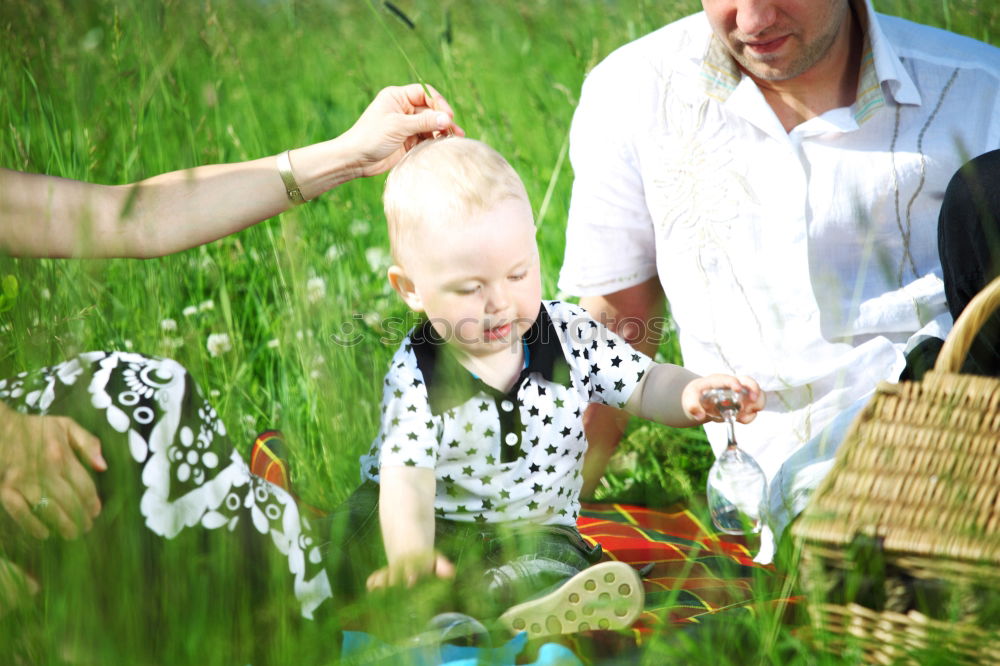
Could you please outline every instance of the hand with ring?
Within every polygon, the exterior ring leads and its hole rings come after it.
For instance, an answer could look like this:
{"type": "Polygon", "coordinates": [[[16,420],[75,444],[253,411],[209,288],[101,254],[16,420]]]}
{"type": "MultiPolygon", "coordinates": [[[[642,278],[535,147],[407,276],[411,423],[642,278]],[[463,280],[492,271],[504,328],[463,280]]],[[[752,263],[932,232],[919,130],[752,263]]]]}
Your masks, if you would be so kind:
{"type": "Polygon", "coordinates": [[[36,538],[46,539],[52,529],[65,539],[75,538],[90,530],[94,518],[100,513],[101,505],[93,479],[83,464],[97,471],[104,471],[107,466],[101,454],[101,445],[97,438],[68,417],[19,414],[0,402],[0,461],[4,461],[0,473],[0,505],[20,527],[36,538]]]}

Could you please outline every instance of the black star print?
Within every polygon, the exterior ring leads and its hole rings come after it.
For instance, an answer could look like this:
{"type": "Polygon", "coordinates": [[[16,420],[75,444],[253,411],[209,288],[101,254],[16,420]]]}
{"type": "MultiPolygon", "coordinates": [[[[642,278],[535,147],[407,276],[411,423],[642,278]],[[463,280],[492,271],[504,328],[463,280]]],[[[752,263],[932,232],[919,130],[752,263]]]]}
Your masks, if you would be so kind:
{"type": "Polygon", "coordinates": [[[637,354],[633,353],[632,356],[632,361],[637,363],[640,361],[641,357],[637,354]]]}
{"type": "Polygon", "coordinates": [[[395,427],[399,426],[400,420],[397,416],[391,420],[391,425],[395,427]]]}
{"type": "Polygon", "coordinates": [[[581,416],[582,412],[580,408],[578,406],[574,412],[575,417],[579,418],[581,416]]]}
{"type": "Polygon", "coordinates": [[[537,509],[539,504],[535,501],[531,501],[528,505],[529,510],[533,511],[537,509]]]}
{"type": "Polygon", "coordinates": [[[477,453],[477,449],[475,448],[470,448],[466,450],[466,454],[469,456],[473,456],[477,453]]]}
{"type": "Polygon", "coordinates": [[[554,474],[556,470],[554,466],[552,465],[548,465],[545,470],[547,474],[554,474]]]}
{"type": "Polygon", "coordinates": [[[533,407],[529,408],[528,412],[530,416],[538,416],[539,412],[539,409],[535,406],[531,406],[533,407]]]}
{"type": "Polygon", "coordinates": [[[407,434],[407,438],[412,441],[416,441],[419,437],[415,433],[411,432],[407,434]]]}
{"type": "Polygon", "coordinates": [[[454,483],[454,479],[449,475],[445,475],[447,476],[442,477],[442,481],[449,484],[454,483]]]}
{"type": "Polygon", "coordinates": [[[614,383],[614,389],[617,391],[622,391],[624,387],[624,381],[620,380],[619,380],[614,383]]]}
{"type": "Polygon", "coordinates": [[[588,376],[584,376],[581,383],[585,386],[586,386],[590,383],[590,379],[588,376]]]}
{"type": "Polygon", "coordinates": [[[403,396],[403,392],[401,390],[397,388],[394,392],[393,394],[395,398],[399,399],[403,396]]]}
{"type": "Polygon", "coordinates": [[[591,364],[590,369],[590,374],[597,374],[599,371],[599,366],[596,364],[591,364]]]}
{"type": "Polygon", "coordinates": [[[616,368],[620,366],[621,360],[620,356],[615,356],[611,361],[612,366],[616,368]]]}
{"type": "MultiPolygon", "coordinates": [[[[407,342],[404,347],[405,351],[408,353],[412,351],[412,344],[408,342],[407,342]]],[[[403,367],[402,361],[399,365],[399,367],[403,367]]]]}
{"type": "Polygon", "coordinates": [[[584,434],[582,430],[577,434],[576,439],[578,440],[582,439],[584,434]]]}
{"type": "Polygon", "coordinates": [[[412,387],[417,387],[421,385],[422,383],[420,379],[414,378],[412,382],[412,387]]]}
{"type": "Polygon", "coordinates": [[[391,450],[393,453],[397,453],[400,451],[400,447],[398,445],[394,445],[391,449],[391,450]]]}
{"type": "Polygon", "coordinates": [[[463,505],[458,505],[456,508],[456,512],[459,513],[463,513],[467,512],[467,508],[463,505]]]}
{"type": "Polygon", "coordinates": [[[485,401],[479,405],[479,411],[484,412],[488,411],[489,407],[488,403],[485,401]]]}
{"type": "Polygon", "coordinates": [[[492,510],[493,508],[492,499],[491,501],[488,497],[482,501],[482,508],[485,510],[492,510]]]}
{"type": "Polygon", "coordinates": [[[378,473],[378,469],[377,467],[373,465],[373,466],[369,467],[369,475],[372,476],[376,476],[378,473]]]}
{"type": "Polygon", "coordinates": [[[538,464],[532,463],[529,467],[530,472],[533,473],[537,473],[540,468],[538,464]]]}
{"type": "Polygon", "coordinates": [[[449,485],[446,489],[446,493],[451,497],[457,497],[458,493],[457,488],[453,485],[449,485]]]}
{"type": "Polygon", "coordinates": [[[547,392],[545,388],[541,386],[539,386],[538,388],[537,386],[538,394],[539,396],[546,395],[547,392]]]}
{"type": "Polygon", "coordinates": [[[589,360],[590,358],[589,350],[585,349],[583,351],[583,358],[589,360]]]}
{"type": "Polygon", "coordinates": [[[641,381],[645,373],[645,371],[640,371],[639,373],[638,371],[637,382],[640,381],[641,381]]]}
{"type": "Polygon", "coordinates": [[[535,483],[532,487],[533,492],[537,494],[538,493],[542,492],[543,487],[539,483],[535,483]]]}
{"type": "Polygon", "coordinates": [[[595,383],[594,388],[595,392],[603,392],[603,386],[595,383]]]}
{"type": "Polygon", "coordinates": [[[522,484],[525,480],[524,477],[520,477],[516,479],[515,479],[513,483],[516,485],[522,484]]]}
{"type": "Polygon", "coordinates": [[[458,440],[452,440],[452,441],[448,443],[449,448],[458,448],[459,444],[458,440]]]}
{"type": "Polygon", "coordinates": [[[568,426],[563,428],[560,432],[563,437],[566,437],[570,435],[571,431],[571,430],[568,426]]]}
{"type": "Polygon", "coordinates": [[[428,429],[432,429],[434,428],[434,424],[432,420],[428,420],[425,424],[425,425],[428,429]]]}
{"type": "Polygon", "coordinates": [[[551,444],[545,449],[547,454],[552,455],[556,453],[558,448],[551,444]]]}
{"type": "Polygon", "coordinates": [[[484,432],[484,436],[488,438],[490,438],[494,436],[495,435],[495,431],[491,428],[487,428],[484,432]]]}
{"type": "Polygon", "coordinates": [[[612,349],[616,347],[616,344],[614,340],[609,338],[607,341],[607,347],[612,349]]]}
{"type": "Polygon", "coordinates": [[[575,347],[572,351],[572,355],[575,359],[580,357],[580,350],[576,348],[575,347]]]}
{"type": "Polygon", "coordinates": [[[543,417],[542,421],[544,425],[550,425],[552,422],[552,417],[550,416],[547,416],[543,417]]]}
{"type": "Polygon", "coordinates": [[[408,459],[404,462],[406,466],[412,466],[410,467],[416,466],[416,462],[412,459],[408,459]]]}
{"type": "Polygon", "coordinates": [[[583,454],[582,452],[578,452],[575,458],[578,462],[581,458],[583,454]]]}
{"type": "Polygon", "coordinates": [[[561,322],[560,323],[560,329],[565,332],[568,328],[568,323],[564,321],[563,321],[561,322]]]}
{"type": "Polygon", "coordinates": [[[425,455],[429,457],[431,457],[433,453],[433,447],[427,447],[429,448],[425,448],[425,455]]]}
{"type": "Polygon", "coordinates": [[[533,447],[537,447],[539,444],[540,440],[541,439],[537,436],[530,440],[530,442],[533,447]]]}
{"type": "Polygon", "coordinates": [[[472,476],[472,475],[474,471],[472,467],[470,466],[466,466],[464,467],[463,468],[462,473],[467,476],[472,476]]]}
{"type": "Polygon", "coordinates": [[[474,517],[476,522],[481,524],[486,523],[487,520],[483,514],[478,514],[474,517]]]}
{"type": "Polygon", "coordinates": [[[407,411],[410,412],[415,413],[417,410],[415,405],[410,405],[407,407],[407,411]]]}

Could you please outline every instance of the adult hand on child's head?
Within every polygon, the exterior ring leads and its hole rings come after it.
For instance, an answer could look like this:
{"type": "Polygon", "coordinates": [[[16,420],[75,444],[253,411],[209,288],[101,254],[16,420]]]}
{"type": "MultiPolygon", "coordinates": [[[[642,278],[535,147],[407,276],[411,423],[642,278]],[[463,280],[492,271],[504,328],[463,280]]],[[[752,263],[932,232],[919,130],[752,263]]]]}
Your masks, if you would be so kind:
{"type": "Polygon", "coordinates": [[[445,99],[433,87],[419,84],[410,84],[405,86],[385,88],[379,92],[351,129],[341,137],[353,145],[358,156],[358,168],[363,176],[377,175],[390,169],[415,145],[421,141],[450,132],[464,137],[464,130],[453,122],[454,113],[445,99]]]}
{"type": "Polygon", "coordinates": [[[416,554],[402,558],[397,562],[376,571],[369,576],[366,584],[368,591],[404,584],[409,588],[421,579],[430,576],[441,578],[453,578],[455,574],[454,565],[443,555],[437,551],[424,554],[416,554]]]}
{"type": "Polygon", "coordinates": [[[704,392],[711,389],[730,389],[741,394],[740,409],[736,420],[744,424],[753,421],[757,413],[764,408],[766,402],[765,395],[755,380],[746,376],[735,376],[720,374],[713,374],[690,381],[684,388],[681,398],[682,406],[688,417],[699,423],[724,420],[716,409],[711,407],[707,410],[701,399],[704,392]]]}
{"type": "Polygon", "coordinates": [[[107,466],[101,454],[100,441],[69,417],[25,415],[3,407],[0,414],[0,459],[4,462],[0,474],[0,504],[18,525],[36,538],[45,539],[53,528],[65,539],[72,539],[90,530],[94,517],[100,513],[101,505],[93,479],[81,463],[81,459],[94,470],[103,471],[107,466]]]}

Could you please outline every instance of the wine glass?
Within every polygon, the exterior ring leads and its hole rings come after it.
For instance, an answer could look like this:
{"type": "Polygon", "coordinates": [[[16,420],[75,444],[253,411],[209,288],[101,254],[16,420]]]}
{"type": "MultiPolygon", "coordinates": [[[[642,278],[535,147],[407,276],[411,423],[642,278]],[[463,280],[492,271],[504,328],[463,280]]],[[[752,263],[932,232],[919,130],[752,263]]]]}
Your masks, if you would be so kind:
{"type": "Polygon", "coordinates": [[[759,464],[748,454],[738,447],[735,437],[735,419],[740,410],[742,393],[729,389],[711,389],[702,394],[701,401],[706,408],[715,407],[724,419],[728,429],[728,443],[726,449],[710,468],[707,484],[708,506],[714,525],[723,532],[730,534],[755,534],[761,531],[767,503],[767,480],[759,464]]]}

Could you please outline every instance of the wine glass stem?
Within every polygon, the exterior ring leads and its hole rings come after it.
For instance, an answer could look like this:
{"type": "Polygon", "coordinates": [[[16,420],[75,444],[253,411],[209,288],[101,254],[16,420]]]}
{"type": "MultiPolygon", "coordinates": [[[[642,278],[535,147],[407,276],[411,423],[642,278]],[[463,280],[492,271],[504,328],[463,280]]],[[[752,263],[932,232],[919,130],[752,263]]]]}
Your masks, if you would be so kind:
{"type": "Polygon", "coordinates": [[[724,415],[725,421],[727,425],[728,443],[728,448],[736,448],[735,427],[735,421],[733,413],[727,411],[724,415]]]}

